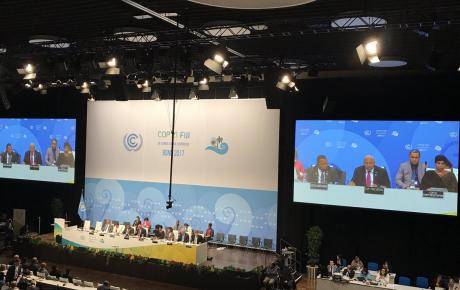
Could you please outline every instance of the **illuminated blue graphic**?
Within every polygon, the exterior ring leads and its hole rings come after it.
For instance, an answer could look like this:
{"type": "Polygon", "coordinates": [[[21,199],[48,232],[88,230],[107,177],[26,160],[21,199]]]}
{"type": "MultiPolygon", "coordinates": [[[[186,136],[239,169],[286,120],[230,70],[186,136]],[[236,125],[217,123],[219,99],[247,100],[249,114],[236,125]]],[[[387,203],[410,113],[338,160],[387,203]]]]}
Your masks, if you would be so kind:
{"type": "Polygon", "coordinates": [[[133,222],[136,216],[148,217],[153,224],[161,224],[165,226],[173,226],[176,220],[189,223],[193,228],[205,230],[209,222],[213,223],[214,233],[221,232],[226,234],[232,234],[272,239],[276,244],[277,206],[277,191],[256,190],[179,184],[173,184],[173,196],[176,201],[172,209],[165,210],[169,183],[146,182],[85,178],[85,196],[84,205],[86,218],[91,220],[92,225],[104,219],[133,222]]]}
{"type": "Polygon", "coordinates": [[[209,150],[221,155],[223,155],[227,153],[229,148],[227,143],[223,142],[223,138],[220,136],[216,137],[218,138],[213,138],[211,141],[211,145],[206,147],[205,150],[209,150]]]}

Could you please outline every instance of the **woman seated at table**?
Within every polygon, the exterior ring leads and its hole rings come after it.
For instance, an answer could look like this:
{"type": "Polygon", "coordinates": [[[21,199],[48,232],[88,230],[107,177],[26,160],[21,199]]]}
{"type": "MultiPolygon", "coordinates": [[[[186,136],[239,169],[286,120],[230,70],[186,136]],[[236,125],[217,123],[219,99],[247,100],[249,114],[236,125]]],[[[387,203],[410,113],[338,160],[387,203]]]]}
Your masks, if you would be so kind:
{"type": "Polygon", "coordinates": [[[64,146],[64,151],[63,153],[59,153],[58,159],[56,163],[56,166],[61,167],[65,166],[66,167],[74,168],[75,166],[75,160],[72,151],[72,149],[69,143],[65,143],[64,146]]]}
{"type": "Polygon", "coordinates": [[[132,226],[134,230],[134,234],[137,235],[139,235],[140,228],[142,223],[139,216],[137,216],[132,226]]]}
{"type": "Polygon", "coordinates": [[[436,167],[435,170],[428,170],[424,175],[421,182],[421,188],[424,190],[431,188],[446,188],[450,192],[458,192],[458,183],[456,178],[454,174],[450,168],[451,164],[449,160],[443,155],[437,155],[435,158],[435,163],[436,167]]]}
{"type": "Polygon", "coordinates": [[[380,269],[377,275],[376,280],[378,282],[384,285],[388,284],[389,282],[389,273],[383,268],[381,269],[380,269]]]}
{"type": "Polygon", "coordinates": [[[140,237],[146,237],[149,233],[151,226],[151,222],[150,224],[149,218],[145,217],[143,222],[141,226],[140,224],[140,237]]]}

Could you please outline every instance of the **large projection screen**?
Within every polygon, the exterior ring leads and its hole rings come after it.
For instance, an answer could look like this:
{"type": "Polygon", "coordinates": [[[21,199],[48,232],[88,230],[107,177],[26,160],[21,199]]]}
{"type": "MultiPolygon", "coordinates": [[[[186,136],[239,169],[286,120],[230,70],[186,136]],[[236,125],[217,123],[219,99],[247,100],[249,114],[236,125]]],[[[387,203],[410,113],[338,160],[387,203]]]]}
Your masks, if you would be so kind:
{"type": "Polygon", "coordinates": [[[0,178],[67,183],[74,184],[75,166],[76,124],[76,119],[44,119],[22,118],[0,118],[0,178]]]}
{"type": "Polygon", "coordinates": [[[294,202],[388,210],[457,216],[458,189],[459,121],[385,121],[329,120],[297,120],[295,131],[294,180],[293,193],[294,202]]]}
{"type": "Polygon", "coordinates": [[[175,201],[171,210],[165,209],[168,192],[173,101],[130,101],[126,102],[108,101],[90,102],[88,106],[86,162],[85,203],[87,218],[93,222],[108,219],[131,223],[136,216],[149,217],[152,223],[172,227],[176,220],[189,224],[196,229],[205,230],[209,222],[213,223],[214,230],[225,234],[272,239],[275,245],[276,239],[277,209],[279,110],[267,110],[264,99],[242,100],[179,100],[176,105],[176,116],[173,181],[173,197],[175,201]]]}

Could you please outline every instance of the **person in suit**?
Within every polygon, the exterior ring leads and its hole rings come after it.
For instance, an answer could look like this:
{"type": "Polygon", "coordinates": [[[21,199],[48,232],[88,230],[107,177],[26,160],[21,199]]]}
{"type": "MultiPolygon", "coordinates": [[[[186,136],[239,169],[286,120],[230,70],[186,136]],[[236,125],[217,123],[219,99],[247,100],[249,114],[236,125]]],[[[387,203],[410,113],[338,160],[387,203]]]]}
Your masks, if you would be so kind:
{"type": "Polygon", "coordinates": [[[48,166],[55,166],[59,156],[60,152],[59,148],[57,146],[57,141],[54,137],[51,141],[51,146],[47,149],[45,157],[45,164],[48,166]]]}
{"type": "Polygon", "coordinates": [[[12,145],[8,143],[6,146],[5,150],[1,155],[1,163],[8,164],[16,164],[20,163],[20,159],[18,154],[13,150],[12,145]]]}
{"type": "Polygon", "coordinates": [[[140,231],[140,227],[142,226],[142,223],[139,216],[138,215],[133,223],[133,227],[135,232],[133,233],[136,235],[138,235],[140,231]]]}
{"type": "Polygon", "coordinates": [[[189,233],[191,229],[189,225],[186,223],[184,223],[184,227],[183,227],[179,230],[178,241],[183,241],[181,242],[188,243],[190,240],[190,235],[189,233]]]}
{"type": "Polygon", "coordinates": [[[36,151],[35,144],[33,143],[32,142],[29,146],[29,151],[26,151],[24,155],[24,163],[28,165],[42,165],[42,161],[41,154],[39,151],[36,151]]]}
{"type": "Polygon", "coordinates": [[[446,156],[442,155],[437,155],[435,158],[435,162],[436,166],[435,170],[430,170],[425,173],[421,182],[421,189],[425,190],[431,188],[446,188],[450,192],[458,192],[458,182],[452,170],[448,168],[450,163],[446,156]]]}
{"type": "Polygon", "coordinates": [[[332,276],[337,270],[337,266],[335,264],[333,260],[330,260],[328,265],[327,268],[327,274],[328,276],[332,276]]]}
{"type": "Polygon", "coordinates": [[[330,166],[329,166],[328,162],[327,157],[323,155],[318,155],[316,161],[316,165],[311,167],[307,169],[306,174],[306,179],[308,183],[313,183],[330,184],[328,183],[337,184],[338,182],[338,175],[336,170],[330,166]]]}
{"type": "Polygon", "coordinates": [[[399,188],[406,189],[413,187],[414,188],[420,188],[420,183],[425,173],[426,168],[425,164],[420,163],[420,151],[416,149],[409,151],[409,161],[403,162],[405,163],[400,164],[396,177],[396,183],[399,188]]]}
{"type": "Polygon", "coordinates": [[[97,287],[97,290],[110,290],[111,288],[110,289],[110,285],[109,281],[104,281],[101,285],[97,287]]]}
{"type": "Polygon", "coordinates": [[[364,165],[355,168],[352,179],[349,185],[354,186],[379,187],[387,187],[387,188],[391,187],[389,178],[386,169],[379,167],[375,165],[375,158],[369,154],[364,157],[364,165]]]}
{"type": "Polygon", "coordinates": [[[174,241],[174,235],[173,228],[171,227],[167,227],[166,230],[165,239],[169,241],[174,241]]]}
{"type": "Polygon", "coordinates": [[[59,154],[58,161],[57,159],[56,165],[59,166],[66,166],[72,168],[76,167],[75,166],[75,160],[72,151],[72,149],[69,143],[65,143],[64,146],[64,152],[59,154]]]}
{"type": "Polygon", "coordinates": [[[191,242],[192,240],[192,243],[196,244],[200,244],[205,242],[205,240],[204,238],[201,234],[200,230],[195,230],[192,235],[191,242]]]}
{"type": "Polygon", "coordinates": [[[22,274],[23,269],[22,268],[21,261],[18,255],[13,258],[13,263],[8,269],[5,278],[5,282],[8,283],[15,281],[17,281],[18,277],[20,277],[22,274]]]}

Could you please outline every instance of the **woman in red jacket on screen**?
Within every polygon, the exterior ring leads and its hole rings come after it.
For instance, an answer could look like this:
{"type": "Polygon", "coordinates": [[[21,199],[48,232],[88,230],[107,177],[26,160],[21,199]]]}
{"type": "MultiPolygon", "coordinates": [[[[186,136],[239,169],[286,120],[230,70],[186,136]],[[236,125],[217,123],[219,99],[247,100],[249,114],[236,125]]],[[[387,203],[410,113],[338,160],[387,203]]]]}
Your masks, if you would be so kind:
{"type": "Polygon", "coordinates": [[[302,182],[304,181],[306,176],[305,169],[302,163],[298,158],[298,154],[297,150],[295,150],[295,154],[294,167],[297,179],[298,180],[302,182]]]}

